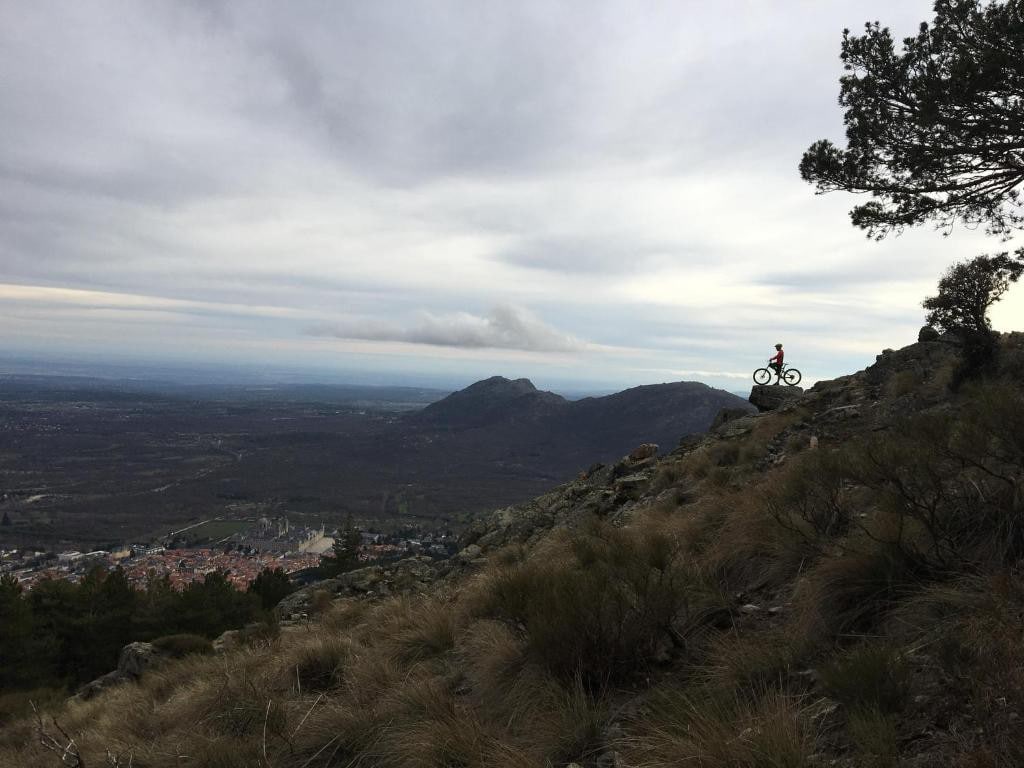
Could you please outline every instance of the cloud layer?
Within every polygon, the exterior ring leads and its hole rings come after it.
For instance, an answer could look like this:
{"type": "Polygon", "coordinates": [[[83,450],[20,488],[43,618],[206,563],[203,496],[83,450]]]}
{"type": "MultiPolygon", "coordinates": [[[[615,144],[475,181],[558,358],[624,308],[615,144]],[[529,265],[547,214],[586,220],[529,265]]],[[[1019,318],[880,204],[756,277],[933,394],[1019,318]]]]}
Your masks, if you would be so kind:
{"type": "Polygon", "coordinates": [[[331,336],[339,338],[397,342],[469,349],[505,349],[538,352],[576,352],[584,349],[583,342],[546,324],[526,309],[509,305],[494,307],[488,316],[478,316],[463,312],[440,315],[423,312],[411,326],[403,327],[378,319],[315,326],[309,330],[312,335],[331,336]]]}
{"type": "MultiPolygon", "coordinates": [[[[931,0],[752,3],[504,0],[405,0],[383,3],[157,1],[145,5],[99,0],[61,6],[0,1],[0,351],[224,360],[448,375],[453,385],[494,373],[615,386],[692,375],[723,385],[761,360],[780,337],[809,379],[841,374],[869,363],[878,349],[912,341],[923,316],[918,304],[950,261],[992,248],[979,233],[914,231],[878,245],[849,226],[843,197],[816,197],[795,173],[800,154],[814,139],[843,135],[836,98],[840,31],[878,17],[900,36],[931,15],[931,0]]],[[[1013,291],[998,309],[1007,324],[1024,319],[1013,291]]]]}

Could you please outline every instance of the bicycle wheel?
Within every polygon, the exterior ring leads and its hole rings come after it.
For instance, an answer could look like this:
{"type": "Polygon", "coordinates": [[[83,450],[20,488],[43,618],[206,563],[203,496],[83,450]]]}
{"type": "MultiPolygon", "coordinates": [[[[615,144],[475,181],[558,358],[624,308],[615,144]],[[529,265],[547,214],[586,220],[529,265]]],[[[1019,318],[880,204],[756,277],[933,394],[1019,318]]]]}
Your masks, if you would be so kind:
{"type": "Polygon", "coordinates": [[[802,376],[800,371],[794,368],[789,368],[784,371],[783,375],[783,379],[788,386],[796,386],[801,380],[802,376]]]}
{"type": "Polygon", "coordinates": [[[762,385],[770,384],[773,374],[768,368],[759,368],[753,372],[753,379],[755,384],[762,385]]]}

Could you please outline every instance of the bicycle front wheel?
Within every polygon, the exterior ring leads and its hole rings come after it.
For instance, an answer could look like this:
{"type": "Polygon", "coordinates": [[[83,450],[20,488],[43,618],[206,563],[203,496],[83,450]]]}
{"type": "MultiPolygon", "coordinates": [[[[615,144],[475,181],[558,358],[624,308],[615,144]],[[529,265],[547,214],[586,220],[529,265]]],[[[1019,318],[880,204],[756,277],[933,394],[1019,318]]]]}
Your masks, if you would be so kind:
{"type": "Polygon", "coordinates": [[[796,386],[801,380],[802,376],[800,371],[794,368],[791,368],[784,371],[783,375],[783,379],[788,386],[796,386]]]}
{"type": "Polygon", "coordinates": [[[753,379],[756,385],[767,385],[772,379],[772,372],[766,368],[758,368],[753,374],[753,379]]]}

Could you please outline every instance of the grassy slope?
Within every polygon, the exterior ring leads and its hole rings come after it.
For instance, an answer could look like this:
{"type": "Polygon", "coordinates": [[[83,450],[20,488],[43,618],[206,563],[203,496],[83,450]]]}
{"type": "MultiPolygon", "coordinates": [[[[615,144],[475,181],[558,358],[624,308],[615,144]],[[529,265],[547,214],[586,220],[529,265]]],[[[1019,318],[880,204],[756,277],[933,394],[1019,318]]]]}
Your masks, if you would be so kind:
{"type": "MultiPolygon", "coordinates": [[[[191,657],[148,674],[140,683],[53,711],[89,765],[303,768],[307,766],[671,766],[1008,766],[1024,764],[1024,647],[1021,643],[1024,581],[1019,568],[1024,547],[1024,405],[1022,344],[1006,337],[1003,378],[953,395],[945,388],[955,360],[944,345],[916,345],[887,355],[865,372],[820,385],[795,407],[736,423],[663,459],[642,479],[624,483],[608,468],[568,485],[514,514],[504,512],[480,539],[488,562],[460,578],[439,582],[432,594],[333,603],[312,625],[286,628],[279,638],[216,657],[191,657]]],[[[39,747],[33,722],[20,722],[0,731],[0,766],[59,764],[39,747]]],[[[48,718],[46,732],[64,739],[48,718]]]]}

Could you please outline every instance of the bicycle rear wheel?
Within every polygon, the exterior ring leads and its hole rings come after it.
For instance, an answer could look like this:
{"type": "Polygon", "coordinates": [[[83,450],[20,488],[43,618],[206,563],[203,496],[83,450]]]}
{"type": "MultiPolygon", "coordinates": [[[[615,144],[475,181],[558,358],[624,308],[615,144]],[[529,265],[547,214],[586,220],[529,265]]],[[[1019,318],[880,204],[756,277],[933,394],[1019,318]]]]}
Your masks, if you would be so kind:
{"type": "Polygon", "coordinates": [[[770,384],[773,374],[768,368],[759,368],[753,372],[753,379],[755,384],[762,385],[770,384]]]}
{"type": "Polygon", "coordinates": [[[790,368],[783,372],[783,379],[788,386],[795,386],[800,382],[802,377],[801,373],[798,369],[790,368]]]}

